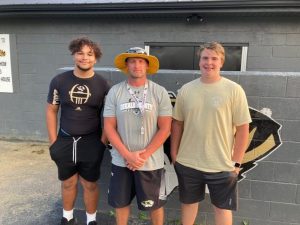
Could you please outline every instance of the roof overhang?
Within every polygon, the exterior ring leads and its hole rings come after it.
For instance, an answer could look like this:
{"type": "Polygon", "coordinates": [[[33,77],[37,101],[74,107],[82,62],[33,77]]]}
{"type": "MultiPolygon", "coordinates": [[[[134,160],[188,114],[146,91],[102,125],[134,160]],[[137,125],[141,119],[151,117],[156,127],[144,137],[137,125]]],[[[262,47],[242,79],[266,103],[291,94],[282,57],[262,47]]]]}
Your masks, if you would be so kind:
{"type": "Polygon", "coordinates": [[[224,0],[222,1],[210,0],[204,1],[152,1],[130,2],[106,3],[96,3],[68,4],[64,3],[60,4],[15,4],[1,5],[0,10],[0,16],[11,15],[19,16],[26,15],[97,15],[101,16],[132,15],[137,15],[150,17],[161,16],[171,16],[183,14],[220,15],[228,14],[233,15],[251,16],[252,14],[265,16],[274,15],[300,15],[300,1],[294,0],[279,1],[263,0],[265,1],[257,0],[250,1],[242,0],[224,0]]]}

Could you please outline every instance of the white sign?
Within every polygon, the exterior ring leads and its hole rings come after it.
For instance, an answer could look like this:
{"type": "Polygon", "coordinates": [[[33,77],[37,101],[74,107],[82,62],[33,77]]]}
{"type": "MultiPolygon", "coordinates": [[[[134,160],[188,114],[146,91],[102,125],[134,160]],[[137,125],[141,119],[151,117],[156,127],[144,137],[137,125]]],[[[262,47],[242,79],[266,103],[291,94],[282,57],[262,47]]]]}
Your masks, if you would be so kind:
{"type": "Polygon", "coordinates": [[[13,92],[12,78],[11,61],[10,46],[10,42],[9,35],[7,34],[0,34],[0,92],[4,92],[11,93],[13,92]]]}

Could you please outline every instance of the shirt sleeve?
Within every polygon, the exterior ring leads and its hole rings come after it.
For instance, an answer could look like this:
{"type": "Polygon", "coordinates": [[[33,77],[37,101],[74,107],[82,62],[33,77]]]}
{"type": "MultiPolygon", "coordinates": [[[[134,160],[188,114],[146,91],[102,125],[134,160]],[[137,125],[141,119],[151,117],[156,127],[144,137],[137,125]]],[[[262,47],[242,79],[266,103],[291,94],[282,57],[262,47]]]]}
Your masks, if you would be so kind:
{"type": "Polygon", "coordinates": [[[107,95],[111,87],[111,86],[108,82],[107,80],[105,83],[105,95],[107,95]]]}
{"type": "Polygon", "coordinates": [[[60,104],[60,98],[58,88],[58,83],[56,78],[53,78],[50,84],[49,89],[48,95],[47,97],[47,101],[49,104],[58,105],[60,104]]]}
{"type": "Polygon", "coordinates": [[[164,87],[162,90],[160,102],[159,106],[159,110],[158,115],[161,116],[172,116],[172,107],[171,100],[168,93],[164,87]]]}
{"type": "Polygon", "coordinates": [[[172,117],[176,120],[180,121],[184,121],[183,110],[183,92],[181,88],[178,92],[176,99],[175,105],[173,111],[173,115],[172,117]]]}
{"type": "Polygon", "coordinates": [[[248,104],[245,92],[244,91],[240,85],[238,85],[236,89],[234,94],[233,109],[233,124],[236,126],[238,126],[249,123],[252,121],[251,118],[248,104]]]}
{"type": "Polygon", "coordinates": [[[104,108],[103,115],[103,117],[115,117],[116,115],[116,94],[114,90],[114,88],[111,88],[108,93],[106,97],[104,108]]]}

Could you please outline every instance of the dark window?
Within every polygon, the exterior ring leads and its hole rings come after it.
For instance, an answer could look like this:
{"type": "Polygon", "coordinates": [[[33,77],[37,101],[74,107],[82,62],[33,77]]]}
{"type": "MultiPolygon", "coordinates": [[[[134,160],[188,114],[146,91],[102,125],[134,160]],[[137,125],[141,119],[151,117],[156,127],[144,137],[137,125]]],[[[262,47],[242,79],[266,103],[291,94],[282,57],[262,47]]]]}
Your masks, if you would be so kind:
{"type": "MultiPolygon", "coordinates": [[[[146,43],[146,48],[148,48],[150,53],[158,58],[160,62],[160,69],[186,70],[199,70],[199,61],[198,52],[200,44],[193,44],[161,43],[146,43]]],[[[230,44],[223,44],[225,51],[225,63],[222,69],[224,71],[242,71],[246,69],[246,65],[241,65],[247,63],[243,57],[243,51],[247,51],[246,45],[230,44]]]]}

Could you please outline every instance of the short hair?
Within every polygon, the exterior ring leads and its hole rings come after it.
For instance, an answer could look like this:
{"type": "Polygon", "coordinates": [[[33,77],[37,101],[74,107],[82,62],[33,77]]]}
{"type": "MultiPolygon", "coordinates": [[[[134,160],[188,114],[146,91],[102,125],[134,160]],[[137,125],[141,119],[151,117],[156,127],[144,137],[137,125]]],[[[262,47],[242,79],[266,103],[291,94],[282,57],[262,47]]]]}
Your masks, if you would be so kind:
{"type": "Polygon", "coordinates": [[[102,52],[99,45],[96,43],[90,40],[89,38],[85,37],[82,37],[75,39],[71,41],[69,45],[69,49],[72,55],[73,55],[77,52],[81,51],[81,50],[85,45],[91,48],[93,51],[97,60],[101,58],[102,54],[102,52]]]}
{"type": "Polygon", "coordinates": [[[198,53],[198,54],[201,59],[201,54],[204,50],[205,49],[213,50],[214,51],[219,55],[221,56],[221,60],[222,60],[224,64],[225,60],[225,50],[224,48],[220,43],[216,42],[207,42],[209,43],[205,43],[201,45],[200,46],[198,53]]]}

